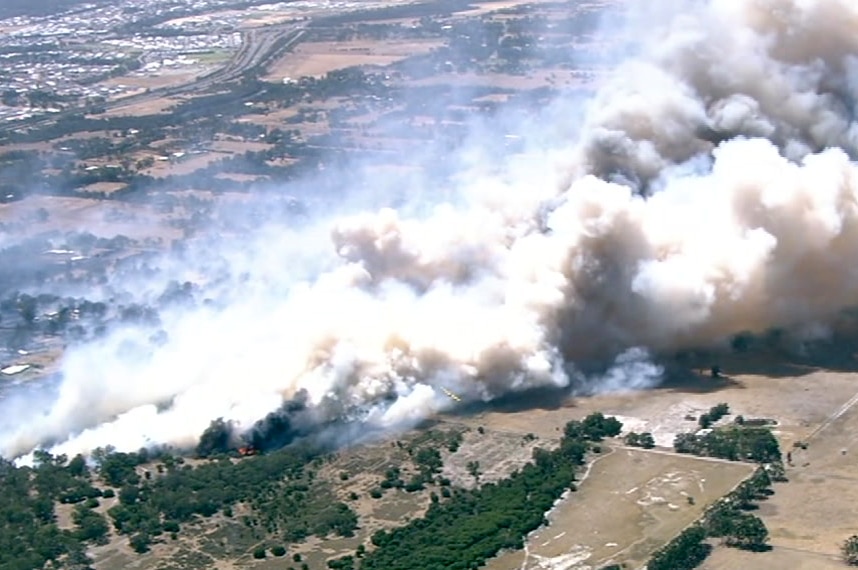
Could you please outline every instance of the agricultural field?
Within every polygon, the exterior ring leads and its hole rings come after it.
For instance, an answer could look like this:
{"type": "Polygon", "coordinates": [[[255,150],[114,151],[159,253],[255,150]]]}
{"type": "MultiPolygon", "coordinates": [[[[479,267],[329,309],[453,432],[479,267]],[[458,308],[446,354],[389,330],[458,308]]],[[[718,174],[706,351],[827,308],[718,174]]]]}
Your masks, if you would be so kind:
{"type": "Polygon", "coordinates": [[[599,567],[613,563],[626,563],[633,567],[643,565],[654,551],[698,518],[706,507],[729,492],[753,472],[753,466],[706,458],[692,458],[658,451],[606,446],[600,456],[594,457],[578,484],[578,490],[562,500],[548,516],[549,525],[529,535],[525,551],[503,554],[485,567],[489,570],[581,569],[599,567]]]}

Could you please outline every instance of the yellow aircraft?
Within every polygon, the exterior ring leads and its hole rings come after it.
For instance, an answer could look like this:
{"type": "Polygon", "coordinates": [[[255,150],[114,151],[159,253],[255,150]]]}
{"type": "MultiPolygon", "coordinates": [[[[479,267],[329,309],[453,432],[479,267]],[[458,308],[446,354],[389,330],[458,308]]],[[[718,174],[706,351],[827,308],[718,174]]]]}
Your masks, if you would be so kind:
{"type": "Polygon", "coordinates": [[[452,399],[458,402],[462,401],[460,397],[450,391],[444,387],[439,388],[448,396],[452,399]]]}

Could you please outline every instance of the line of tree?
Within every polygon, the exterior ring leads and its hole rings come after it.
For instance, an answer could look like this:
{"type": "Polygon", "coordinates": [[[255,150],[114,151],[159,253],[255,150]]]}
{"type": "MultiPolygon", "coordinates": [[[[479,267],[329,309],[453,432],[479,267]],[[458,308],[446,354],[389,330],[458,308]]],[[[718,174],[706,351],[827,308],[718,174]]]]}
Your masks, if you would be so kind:
{"type": "Polygon", "coordinates": [[[761,427],[731,426],[712,431],[702,436],[691,434],[679,434],[674,444],[677,452],[736,460],[750,460],[760,464],[753,474],[733,491],[718,501],[707,510],[702,519],[690,527],[653,555],[647,566],[648,570],[683,570],[695,568],[707,557],[712,547],[702,541],[708,538],[718,538],[727,546],[753,551],[766,550],[769,533],[763,521],[758,517],[748,512],[756,509],[758,502],[773,494],[772,482],[786,480],[784,473],[779,444],[769,428],[761,427]]]}
{"type": "Polygon", "coordinates": [[[761,518],[746,512],[757,508],[756,503],[773,494],[771,478],[766,468],[761,466],[751,477],[742,483],[732,492],[721,499],[708,509],[700,521],[694,523],[666,545],[653,554],[647,565],[647,570],[690,570],[699,566],[707,557],[713,548],[705,541],[709,538],[718,538],[726,546],[752,551],[762,551],[768,549],[767,543],[769,534],[761,518]]]}
{"type": "MultiPolygon", "coordinates": [[[[471,490],[454,489],[447,501],[433,500],[425,516],[397,529],[376,532],[371,539],[375,549],[366,554],[360,562],[360,570],[410,570],[414,568],[425,570],[462,570],[479,567],[503,549],[522,549],[526,534],[546,523],[545,514],[566,489],[575,490],[575,474],[594,442],[619,435],[622,425],[617,419],[596,413],[580,421],[568,422],[558,449],[551,451],[535,448],[532,461],[506,479],[471,490]]],[[[343,561],[341,567],[347,567],[354,561],[343,561]]]]}
{"type": "Polygon", "coordinates": [[[751,477],[740,484],[736,489],[707,509],[703,519],[703,524],[709,537],[718,538],[728,546],[753,551],[767,550],[768,532],[761,518],[747,512],[758,508],[758,502],[766,499],[775,492],[772,489],[772,479],[767,469],[761,465],[751,477]]]}
{"type": "Polygon", "coordinates": [[[653,555],[647,565],[647,570],[690,570],[700,565],[706,558],[712,550],[712,546],[704,542],[706,538],[706,530],[699,524],[694,524],[686,529],[670,542],[653,555]]]}

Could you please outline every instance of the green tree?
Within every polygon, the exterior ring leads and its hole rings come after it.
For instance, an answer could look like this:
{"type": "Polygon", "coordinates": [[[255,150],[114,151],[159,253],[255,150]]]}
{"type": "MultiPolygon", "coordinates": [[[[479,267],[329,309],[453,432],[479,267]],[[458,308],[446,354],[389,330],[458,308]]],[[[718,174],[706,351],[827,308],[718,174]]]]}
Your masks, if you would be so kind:
{"type": "Polygon", "coordinates": [[[281,557],[285,555],[286,553],[286,549],[283,545],[278,545],[271,548],[272,555],[276,557],[281,557]]]}
{"type": "Polygon", "coordinates": [[[703,542],[706,537],[706,532],[700,525],[693,525],[684,531],[668,544],[653,555],[647,565],[647,570],[690,570],[697,567],[708,555],[711,550],[710,546],[703,542]]]}
{"type": "Polygon", "coordinates": [[[858,535],[852,535],[841,545],[841,553],[845,563],[851,566],[858,566],[858,535]]]}
{"type": "Polygon", "coordinates": [[[130,544],[133,550],[138,553],[141,554],[149,551],[151,543],[151,538],[148,534],[142,533],[138,533],[131,537],[130,544]]]}
{"type": "Polygon", "coordinates": [[[640,437],[640,446],[645,449],[651,449],[655,447],[655,440],[650,432],[643,432],[640,437]]]}
{"type": "Polygon", "coordinates": [[[614,417],[606,417],[600,411],[586,416],[581,423],[581,427],[586,437],[592,441],[599,441],[605,437],[616,437],[622,432],[622,423],[614,417]]]}
{"type": "Polygon", "coordinates": [[[751,550],[755,551],[765,549],[769,536],[768,531],[763,522],[759,517],[741,512],[733,521],[731,530],[726,541],[728,545],[747,550],[751,550]]]}
{"type": "Polygon", "coordinates": [[[80,505],[74,508],[72,515],[72,519],[77,529],[75,535],[78,540],[85,541],[90,541],[96,544],[102,545],[108,543],[109,526],[104,516],[85,507],[80,505]]]}

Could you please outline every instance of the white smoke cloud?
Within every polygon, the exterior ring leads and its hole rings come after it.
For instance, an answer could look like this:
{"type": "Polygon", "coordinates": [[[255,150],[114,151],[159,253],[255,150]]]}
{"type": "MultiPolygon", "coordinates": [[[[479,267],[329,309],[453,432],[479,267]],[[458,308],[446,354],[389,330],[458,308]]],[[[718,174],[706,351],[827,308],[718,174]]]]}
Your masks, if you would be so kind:
{"type": "Polygon", "coordinates": [[[646,388],[658,382],[662,370],[650,362],[648,352],[714,343],[738,331],[823,322],[858,299],[858,177],[854,90],[858,82],[858,5],[844,0],[712,0],[669,11],[670,16],[644,28],[651,41],[644,55],[623,65],[588,104],[579,136],[530,153],[499,172],[476,168],[462,176],[454,201],[414,214],[388,208],[321,221],[297,233],[261,231],[240,247],[216,249],[233,276],[222,287],[227,301],[210,308],[164,314],[167,343],[152,348],[138,329],[115,330],[105,340],[70,351],[65,360],[63,382],[46,411],[0,432],[0,454],[19,455],[47,442],[58,442],[57,450],[71,453],[109,444],[125,450],[156,443],[191,445],[213,418],[224,417],[243,429],[300,393],[322,420],[358,414],[371,425],[385,427],[412,423],[455,404],[446,389],[464,400],[485,400],[533,388],[583,382],[590,389],[646,388]],[[615,359],[608,373],[582,381],[573,364],[594,359],[615,359]]]}

